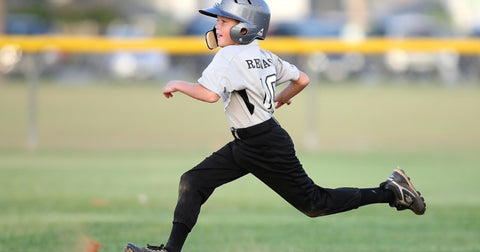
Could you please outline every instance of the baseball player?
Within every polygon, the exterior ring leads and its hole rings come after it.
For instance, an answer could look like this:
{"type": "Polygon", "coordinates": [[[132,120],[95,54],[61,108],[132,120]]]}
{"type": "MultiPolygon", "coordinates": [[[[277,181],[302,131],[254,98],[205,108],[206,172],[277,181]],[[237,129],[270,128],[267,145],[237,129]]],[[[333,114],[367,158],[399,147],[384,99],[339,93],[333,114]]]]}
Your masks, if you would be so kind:
{"type": "Polygon", "coordinates": [[[171,81],[164,88],[163,93],[166,98],[171,98],[175,92],[180,92],[198,100],[213,103],[222,98],[225,113],[234,139],[181,176],[179,187],[179,198],[175,209],[172,229],[166,245],[141,247],[129,243],[124,247],[124,252],[179,252],[196,222],[202,206],[217,187],[237,179],[247,174],[252,174],[297,209],[309,217],[317,217],[347,211],[366,205],[376,203],[388,203],[399,210],[411,209],[417,215],[425,214],[426,206],[424,200],[401,169],[397,169],[378,187],[361,189],[357,188],[341,188],[333,189],[320,187],[307,175],[296,155],[293,143],[289,135],[272,116],[274,110],[292,102],[292,98],[304,89],[309,83],[309,77],[293,65],[281,59],[271,52],[261,49],[257,40],[265,40],[270,20],[270,9],[263,0],[223,0],[211,8],[203,9],[199,13],[218,19],[215,28],[206,34],[207,46],[212,49],[219,46],[219,50],[196,83],[190,83],[182,81],[171,81]],[[286,87],[276,94],[276,86],[286,82],[286,87]]]}

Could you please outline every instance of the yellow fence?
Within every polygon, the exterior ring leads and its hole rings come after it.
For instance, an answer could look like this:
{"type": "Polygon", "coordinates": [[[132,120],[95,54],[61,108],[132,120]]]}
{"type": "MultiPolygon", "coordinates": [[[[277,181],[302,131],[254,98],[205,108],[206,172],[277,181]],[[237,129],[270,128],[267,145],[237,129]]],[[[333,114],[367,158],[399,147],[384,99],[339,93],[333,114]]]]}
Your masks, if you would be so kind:
{"type": "MultiPolygon", "coordinates": [[[[174,55],[200,54],[213,53],[207,49],[203,37],[164,37],[140,39],[119,39],[103,37],[71,36],[61,36],[51,35],[49,36],[0,36],[0,50],[7,47],[18,49],[25,53],[36,53],[53,50],[74,53],[106,53],[116,51],[150,51],[154,50],[161,51],[174,55]]],[[[337,39],[310,39],[302,38],[270,37],[265,41],[261,41],[262,48],[267,49],[279,54],[308,54],[316,52],[332,53],[355,52],[366,54],[379,54],[396,49],[400,50],[424,52],[452,51],[462,54],[471,54],[480,55],[480,39],[462,39],[458,38],[452,39],[399,39],[369,38],[364,40],[352,41],[337,39]]],[[[38,73],[35,69],[35,63],[32,57],[27,57],[27,62],[30,67],[27,73],[27,80],[29,84],[28,124],[27,147],[36,148],[38,144],[37,113],[37,97],[38,73]]]]}
{"type": "MultiPolygon", "coordinates": [[[[137,39],[78,36],[65,36],[50,35],[46,36],[0,36],[0,48],[6,45],[18,46],[23,52],[34,53],[49,50],[59,50],[74,53],[104,53],[119,50],[141,51],[152,50],[160,50],[172,54],[204,54],[209,52],[205,45],[203,37],[164,37],[137,39]]],[[[480,54],[480,39],[469,39],[455,38],[445,39],[435,38],[401,39],[371,38],[355,41],[350,41],[339,39],[318,39],[275,37],[270,37],[260,42],[263,48],[281,54],[306,54],[318,51],[329,53],[338,53],[352,51],[367,54],[378,54],[394,49],[400,49],[410,51],[432,52],[446,50],[452,50],[462,54],[480,54]]]]}

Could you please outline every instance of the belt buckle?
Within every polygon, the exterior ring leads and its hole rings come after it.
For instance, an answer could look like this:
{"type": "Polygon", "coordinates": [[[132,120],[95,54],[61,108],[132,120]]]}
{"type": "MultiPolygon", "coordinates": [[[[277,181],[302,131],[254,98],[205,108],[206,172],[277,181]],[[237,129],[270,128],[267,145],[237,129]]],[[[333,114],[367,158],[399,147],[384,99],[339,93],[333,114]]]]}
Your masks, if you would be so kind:
{"type": "Polygon", "coordinates": [[[239,139],[241,139],[239,135],[238,134],[237,129],[233,127],[231,127],[231,132],[234,137],[234,138],[239,139]]]}

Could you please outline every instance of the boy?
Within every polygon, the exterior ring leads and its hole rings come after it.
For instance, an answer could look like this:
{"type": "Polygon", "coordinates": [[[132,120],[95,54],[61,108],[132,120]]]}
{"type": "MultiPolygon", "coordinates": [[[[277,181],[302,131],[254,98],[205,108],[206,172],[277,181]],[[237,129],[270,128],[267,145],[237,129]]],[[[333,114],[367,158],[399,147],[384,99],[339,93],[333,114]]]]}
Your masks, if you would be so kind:
{"type": "Polygon", "coordinates": [[[289,63],[282,60],[273,53],[260,49],[257,39],[265,39],[270,19],[270,11],[264,0],[223,0],[211,8],[200,10],[202,14],[217,18],[217,23],[212,31],[205,34],[208,48],[221,47],[196,84],[182,81],[171,81],[165,86],[163,93],[166,98],[171,98],[175,92],[180,92],[198,100],[213,103],[222,98],[226,116],[232,127],[231,131],[234,139],[193,168],[182,175],[179,186],[179,197],[175,210],[172,230],[165,246],[149,246],[142,248],[130,243],[125,246],[124,252],[179,252],[196,222],[202,206],[217,187],[250,173],[263,182],[293,206],[310,218],[352,210],[364,205],[376,203],[388,203],[399,210],[409,209],[420,215],[425,212],[425,202],[402,170],[396,169],[390,177],[378,187],[362,189],[356,188],[342,188],[332,189],[319,187],[308,177],[296,156],[293,143],[289,135],[272,116],[273,110],[291,103],[291,99],[305,88],[309,83],[308,76],[289,63]],[[285,82],[289,82],[281,92],[275,94],[275,86],[285,82]]]}

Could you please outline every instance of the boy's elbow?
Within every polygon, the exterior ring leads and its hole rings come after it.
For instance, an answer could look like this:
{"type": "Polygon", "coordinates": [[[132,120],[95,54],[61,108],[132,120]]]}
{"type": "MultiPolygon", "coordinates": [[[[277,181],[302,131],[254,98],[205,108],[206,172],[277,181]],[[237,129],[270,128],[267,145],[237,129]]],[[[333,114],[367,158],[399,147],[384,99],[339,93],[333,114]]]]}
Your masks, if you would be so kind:
{"type": "Polygon", "coordinates": [[[306,86],[310,84],[310,80],[308,76],[306,75],[305,74],[304,86],[306,86]]]}
{"type": "Polygon", "coordinates": [[[310,84],[310,80],[308,76],[308,75],[303,72],[300,72],[300,76],[298,80],[295,82],[298,84],[305,87],[310,84]]]}
{"type": "Polygon", "coordinates": [[[206,97],[205,97],[204,101],[210,103],[214,103],[218,101],[220,97],[218,94],[214,93],[211,94],[206,97]]]}

